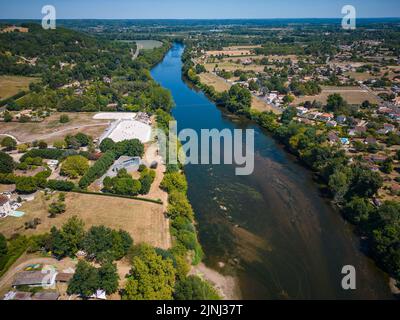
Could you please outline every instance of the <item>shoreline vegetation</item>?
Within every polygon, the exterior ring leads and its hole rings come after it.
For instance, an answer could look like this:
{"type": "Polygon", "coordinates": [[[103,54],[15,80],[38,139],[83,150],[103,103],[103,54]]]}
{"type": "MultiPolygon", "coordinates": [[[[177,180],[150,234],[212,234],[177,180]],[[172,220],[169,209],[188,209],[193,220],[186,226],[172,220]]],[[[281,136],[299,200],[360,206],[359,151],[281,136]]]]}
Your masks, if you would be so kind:
{"type": "Polygon", "coordinates": [[[185,48],[182,58],[182,77],[196,89],[201,91],[215,104],[234,115],[244,117],[255,123],[268,132],[285,147],[286,151],[296,156],[302,165],[311,170],[330,198],[330,202],[338,208],[344,219],[348,221],[355,226],[354,232],[367,244],[367,251],[361,250],[365,254],[373,258],[377,266],[390,276],[389,286],[393,294],[398,294],[400,285],[400,262],[392,245],[391,235],[394,231],[395,220],[400,218],[395,215],[400,209],[399,203],[387,201],[380,206],[373,205],[374,196],[383,183],[382,179],[378,174],[360,166],[350,165],[347,156],[335,147],[321,146],[326,139],[325,135],[319,135],[313,127],[305,124],[294,123],[292,119],[296,116],[296,109],[292,107],[287,107],[280,117],[272,112],[262,112],[251,110],[251,94],[249,90],[236,85],[232,86],[230,90],[218,93],[213,86],[202,83],[197,71],[202,69],[194,65],[191,55],[191,43],[185,43],[185,48]]]}
{"type": "MultiPolygon", "coordinates": [[[[36,234],[29,237],[18,235],[11,239],[2,238],[7,253],[1,256],[1,273],[5,272],[24,251],[55,255],[59,259],[73,257],[81,250],[97,250],[103,246],[116,248],[112,254],[94,258],[92,254],[77,264],[76,273],[68,288],[68,294],[76,294],[87,297],[98,289],[104,279],[100,275],[110,277],[114,285],[106,290],[107,294],[115,294],[118,288],[115,284],[118,277],[115,262],[127,256],[132,268],[126,276],[126,284],[119,288],[122,300],[213,300],[222,298],[209,282],[198,276],[189,274],[191,267],[199,264],[204,256],[198,240],[193,210],[187,198],[187,182],[182,167],[168,164],[160,188],[168,193],[168,203],[164,215],[169,218],[172,247],[165,249],[144,244],[134,243],[124,230],[113,230],[103,225],[91,227],[87,233],[84,227],[84,221],[75,215],[59,229],[55,227],[43,234],[36,234]],[[112,243],[114,238],[122,238],[123,243],[112,243]],[[111,235],[111,237],[95,236],[101,233],[111,235]],[[93,265],[94,261],[101,264],[100,269],[93,265]],[[99,278],[93,283],[92,278],[99,278]]],[[[156,116],[157,125],[168,134],[168,122],[172,120],[171,111],[173,101],[170,93],[151,78],[150,71],[154,66],[161,62],[171,47],[171,42],[164,40],[161,47],[142,51],[132,60],[128,44],[98,39],[62,28],[46,33],[38,26],[30,24],[30,37],[36,37],[49,46],[66,36],[73,47],[82,44],[80,59],[76,65],[65,68],[58,66],[56,72],[51,76],[41,64],[21,70],[15,68],[16,61],[12,59],[7,60],[8,72],[28,74],[34,72],[42,75],[41,81],[30,87],[31,91],[20,99],[7,101],[7,109],[15,111],[40,108],[43,99],[53,96],[47,108],[63,112],[70,111],[142,111],[156,116]],[[102,69],[88,68],[92,63],[102,59],[102,69]],[[97,44],[104,49],[102,56],[90,55],[93,51],[98,52],[97,44]],[[70,82],[79,83],[77,91],[69,87],[70,82]],[[98,94],[94,99],[93,92],[98,94]]],[[[44,189],[92,194],[87,188],[97,179],[103,175],[120,155],[143,156],[144,146],[137,140],[128,140],[118,143],[100,145],[101,154],[91,166],[86,165],[91,152],[84,153],[76,151],[90,143],[94,153],[94,147],[89,138],[82,144],[75,137],[69,136],[61,148],[48,148],[44,141],[42,148],[26,151],[20,161],[30,161],[30,157],[41,159],[65,160],[69,157],[79,158],[86,166],[82,172],[70,172],[76,180],[55,180],[50,178],[51,171],[48,167],[43,173],[30,177],[20,177],[14,173],[14,163],[10,161],[10,167],[0,175],[0,183],[15,184],[17,193],[29,194],[44,189]],[[71,154],[64,153],[71,150],[71,154]]],[[[18,37],[7,49],[12,52],[18,48],[23,51],[24,47],[18,40],[27,35],[2,34],[6,38],[18,37]]],[[[65,49],[55,53],[72,61],[76,58],[76,54],[65,49]]],[[[43,61],[49,58],[35,45],[29,54],[38,54],[43,61]]],[[[65,202],[56,203],[65,211],[65,202]]],[[[104,196],[118,196],[118,194],[104,194],[104,196]]],[[[157,200],[143,199],[160,204],[157,200]]],[[[130,191],[127,195],[137,195],[130,191]]]]}

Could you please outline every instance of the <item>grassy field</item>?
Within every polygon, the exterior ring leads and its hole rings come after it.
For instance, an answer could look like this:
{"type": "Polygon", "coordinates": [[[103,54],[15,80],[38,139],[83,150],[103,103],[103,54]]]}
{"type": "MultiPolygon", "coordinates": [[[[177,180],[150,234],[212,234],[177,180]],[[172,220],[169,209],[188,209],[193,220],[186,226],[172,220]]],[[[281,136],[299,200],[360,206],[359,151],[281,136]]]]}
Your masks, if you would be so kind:
{"type": "Polygon", "coordinates": [[[253,64],[249,65],[244,65],[240,63],[239,64],[234,61],[233,62],[227,61],[222,62],[208,63],[204,65],[206,69],[206,70],[210,72],[214,70],[215,66],[218,65],[218,69],[222,70],[223,69],[227,71],[231,71],[232,72],[236,70],[250,71],[259,72],[263,72],[264,70],[264,66],[260,65],[253,64]]]}
{"type": "Polygon", "coordinates": [[[42,122],[38,123],[17,123],[19,122],[2,123],[0,127],[0,135],[6,133],[14,136],[21,142],[30,142],[36,140],[43,140],[49,143],[63,138],[68,134],[74,134],[81,132],[91,135],[94,138],[99,137],[107,126],[108,121],[104,120],[96,120],[92,118],[95,113],[91,113],[55,113],[53,114],[42,122]],[[70,122],[62,124],[58,121],[61,114],[69,114],[70,122]]]}
{"type": "MultiPolygon", "coordinates": [[[[9,217],[0,220],[0,232],[8,237],[15,233],[26,234],[38,234],[50,231],[52,226],[60,227],[71,217],[75,215],[81,218],[85,223],[87,228],[94,225],[104,225],[116,229],[123,229],[130,233],[135,243],[145,242],[157,247],[164,248],[169,248],[171,244],[169,232],[169,223],[164,214],[163,206],[146,202],[127,199],[70,193],[66,195],[66,212],[55,218],[48,218],[48,206],[53,200],[47,199],[43,193],[39,192],[33,201],[25,203],[19,210],[27,213],[21,218],[9,217]],[[41,219],[41,223],[36,230],[29,229],[25,231],[24,223],[35,218],[41,219]]],[[[54,194],[53,199],[58,197],[54,194]]]]}
{"type": "MultiPolygon", "coordinates": [[[[211,73],[202,73],[199,75],[202,83],[213,86],[217,92],[221,92],[229,90],[231,86],[231,84],[225,81],[222,78],[215,75],[211,73]]],[[[266,111],[272,111],[277,112],[272,107],[263,101],[260,100],[253,96],[252,101],[252,109],[254,109],[261,112],[266,111]]]]}
{"type": "Polygon", "coordinates": [[[305,96],[296,98],[294,104],[300,104],[306,101],[312,101],[316,100],[324,104],[326,104],[328,96],[335,93],[339,93],[349,104],[361,104],[363,101],[368,100],[372,103],[378,103],[379,101],[377,97],[369,91],[362,89],[358,87],[323,87],[321,94],[314,96],[305,96]]]}
{"type": "Polygon", "coordinates": [[[16,94],[21,91],[28,90],[29,88],[29,84],[32,82],[37,81],[37,78],[18,76],[0,76],[0,100],[8,98],[16,94]]]}
{"type": "Polygon", "coordinates": [[[202,73],[198,76],[200,76],[200,81],[205,84],[213,86],[217,92],[222,92],[230,89],[231,85],[232,84],[230,84],[220,77],[216,76],[215,74],[209,73],[202,73]]]}
{"type": "Polygon", "coordinates": [[[150,49],[158,48],[162,46],[162,42],[161,41],[153,40],[137,40],[135,41],[139,48],[147,50],[150,49]]]}

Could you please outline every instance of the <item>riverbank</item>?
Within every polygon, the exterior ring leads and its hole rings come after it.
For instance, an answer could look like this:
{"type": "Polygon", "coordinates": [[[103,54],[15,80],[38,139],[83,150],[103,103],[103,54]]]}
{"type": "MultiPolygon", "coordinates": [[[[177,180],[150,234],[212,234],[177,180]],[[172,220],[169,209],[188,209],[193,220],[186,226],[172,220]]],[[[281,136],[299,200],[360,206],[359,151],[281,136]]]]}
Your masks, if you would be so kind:
{"type": "Polygon", "coordinates": [[[213,285],[220,295],[224,300],[240,300],[241,298],[240,290],[239,285],[237,278],[230,276],[224,275],[213,269],[208,267],[204,263],[200,263],[197,265],[192,267],[189,273],[191,275],[196,275],[206,280],[213,285]]]}
{"type": "Polygon", "coordinates": [[[252,129],[255,133],[255,169],[252,175],[239,177],[235,175],[235,165],[185,165],[185,172],[188,182],[188,197],[195,211],[200,243],[205,253],[203,264],[224,274],[234,275],[239,285],[242,299],[391,299],[387,277],[375,267],[373,263],[360,252],[358,239],[354,236],[348,223],[322,198],[310,172],[301,166],[268,135],[253,122],[240,118],[233,120],[231,116],[213,103],[200,91],[191,89],[182,79],[182,63],[183,45],[175,44],[162,63],[152,70],[153,78],[172,93],[176,106],[172,111],[178,125],[178,132],[188,127],[200,133],[202,129],[252,129]],[[353,264],[357,270],[358,287],[356,291],[341,290],[342,266],[353,264]]]}

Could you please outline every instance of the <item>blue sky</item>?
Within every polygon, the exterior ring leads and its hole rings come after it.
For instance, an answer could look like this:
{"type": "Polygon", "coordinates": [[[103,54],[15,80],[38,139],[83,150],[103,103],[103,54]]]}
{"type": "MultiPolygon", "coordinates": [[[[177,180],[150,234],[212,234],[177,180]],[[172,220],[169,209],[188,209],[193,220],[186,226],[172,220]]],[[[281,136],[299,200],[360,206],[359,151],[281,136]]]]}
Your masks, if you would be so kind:
{"type": "Polygon", "coordinates": [[[41,18],[41,7],[48,4],[54,5],[57,11],[57,18],[132,19],[170,18],[183,19],[247,18],[337,18],[342,17],[341,12],[342,5],[350,4],[357,8],[357,17],[400,17],[400,0],[264,0],[43,0],[0,0],[0,19],[15,18],[41,18]]]}

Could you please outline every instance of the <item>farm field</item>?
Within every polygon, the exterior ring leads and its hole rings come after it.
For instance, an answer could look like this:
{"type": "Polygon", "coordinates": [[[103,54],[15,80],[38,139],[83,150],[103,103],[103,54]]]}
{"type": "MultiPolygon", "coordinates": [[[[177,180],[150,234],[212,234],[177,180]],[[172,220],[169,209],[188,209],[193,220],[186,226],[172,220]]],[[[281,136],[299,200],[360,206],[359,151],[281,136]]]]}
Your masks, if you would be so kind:
{"type": "Polygon", "coordinates": [[[97,120],[92,118],[95,113],[88,112],[82,113],[60,113],[56,112],[42,122],[38,123],[22,123],[16,122],[2,123],[0,127],[0,134],[8,134],[14,136],[20,142],[31,142],[37,140],[43,140],[49,143],[51,143],[64,137],[68,134],[74,134],[81,132],[88,134],[95,138],[99,137],[108,125],[108,120],[97,120]],[[62,124],[58,121],[61,114],[66,114],[70,117],[70,122],[62,124]]]}
{"type": "Polygon", "coordinates": [[[8,98],[16,94],[21,91],[28,90],[29,88],[29,84],[35,81],[37,81],[37,78],[18,76],[0,76],[0,100],[8,98]]]}
{"type": "Polygon", "coordinates": [[[300,104],[306,101],[313,101],[315,100],[324,104],[326,104],[328,96],[335,93],[339,93],[349,104],[361,104],[363,101],[368,100],[372,103],[378,103],[379,101],[377,97],[372,93],[364,89],[357,87],[322,87],[322,91],[319,95],[313,96],[305,96],[296,98],[294,102],[296,104],[300,104]]]}
{"type": "MultiPolygon", "coordinates": [[[[28,235],[49,232],[53,226],[60,227],[71,217],[75,215],[83,220],[87,228],[96,225],[104,225],[111,228],[118,229],[122,229],[130,233],[135,243],[146,242],[153,246],[163,248],[169,248],[171,244],[169,233],[169,224],[168,220],[164,215],[164,210],[162,205],[135,200],[102,196],[73,193],[66,194],[66,212],[54,218],[48,218],[48,205],[54,200],[46,200],[45,196],[43,192],[39,192],[33,201],[25,203],[19,210],[25,212],[25,216],[19,218],[9,217],[0,220],[0,232],[9,237],[15,233],[26,234],[28,235]],[[35,230],[31,229],[25,230],[24,223],[35,218],[41,219],[41,223],[35,230]]],[[[53,199],[56,199],[57,195],[53,195],[53,199]]]]}

